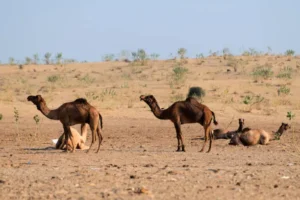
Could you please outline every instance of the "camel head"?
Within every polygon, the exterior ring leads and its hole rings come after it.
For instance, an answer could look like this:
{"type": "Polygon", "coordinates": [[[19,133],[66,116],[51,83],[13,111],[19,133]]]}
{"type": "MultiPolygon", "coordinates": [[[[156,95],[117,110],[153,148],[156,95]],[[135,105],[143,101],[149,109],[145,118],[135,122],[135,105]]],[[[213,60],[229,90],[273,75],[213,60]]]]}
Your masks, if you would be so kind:
{"type": "Polygon", "coordinates": [[[156,101],[153,95],[149,95],[145,96],[146,95],[141,95],[140,97],[140,101],[143,101],[149,105],[149,106],[153,104],[154,103],[156,103],[156,101]]]}
{"type": "Polygon", "coordinates": [[[239,125],[243,126],[244,124],[244,119],[240,118],[239,121],[239,125]]]}
{"type": "Polygon", "coordinates": [[[44,100],[41,95],[39,95],[33,96],[31,95],[27,97],[27,100],[30,101],[37,106],[37,109],[40,110],[40,105],[43,101],[44,103],[44,100]]]}
{"type": "Polygon", "coordinates": [[[284,130],[285,131],[291,128],[291,126],[290,125],[286,123],[282,123],[280,127],[280,129],[284,130]]]}

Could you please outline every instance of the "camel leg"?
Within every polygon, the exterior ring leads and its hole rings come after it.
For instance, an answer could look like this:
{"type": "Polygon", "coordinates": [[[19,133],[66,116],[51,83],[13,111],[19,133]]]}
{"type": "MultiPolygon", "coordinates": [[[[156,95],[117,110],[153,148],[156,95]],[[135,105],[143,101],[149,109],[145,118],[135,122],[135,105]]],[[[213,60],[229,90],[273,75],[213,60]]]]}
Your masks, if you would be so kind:
{"type": "Polygon", "coordinates": [[[87,154],[89,152],[92,147],[93,143],[94,145],[95,140],[96,128],[95,129],[94,125],[90,124],[90,128],[92,133],[92,139],[90,147],[87,151],[87,154]]]}
{"type": "Polygon", "coordinates": [[[97,152],[98,153],[100,149],[100,145],[101,145],[103,139],[102,135],[101,131],[102,132],[100,127],[98,125],[97,132],[99,140],[97,152]]]}
{"type": "Polygon", "coordinates": [[[210,125],[209,127],[209,140],[210,140],[209,144],[209,148],[207,152],[208,154],[210,152],[212,144],[213,136],[212,131],[210,125]]]}
{"type": "Polygon", "coordinates": [[[64,143],[65,145],[64,136],[66,135],[62,134],[59,138],[57,144],[56,142],[56,147],[54,148],[59,149],[63,149],[64,143]]]}
{"type": "Polygon", "coordinates": [[[204,143],[201,150],[199,151],[202,152],[203,152],[207,142],[208,137],[211,137],[209,136],[210,132],[210,125],[204,125],[204,133],[205,131],[204,139],[204,143]]]}
{"type": "Polygon", "coordinates": [[[178,151],[180,151],[180,146],[183,152],[184,150],[185,152],[185,148],[182,134],[180,124],[178,123],[173,124],[175,125],[176,133],[178,144],[177,152],[178,151]]]}
{"type": "Polygon", "coordinates": [[[70,126],[64,125],[63,125],[65,137],[65,143],[67,153],[68,151],[68,143],[70,138],[72,145],[72,152],[76,151],[75,150],[75,145],[73,143],[72,136],[70,128],[70,126]]]}

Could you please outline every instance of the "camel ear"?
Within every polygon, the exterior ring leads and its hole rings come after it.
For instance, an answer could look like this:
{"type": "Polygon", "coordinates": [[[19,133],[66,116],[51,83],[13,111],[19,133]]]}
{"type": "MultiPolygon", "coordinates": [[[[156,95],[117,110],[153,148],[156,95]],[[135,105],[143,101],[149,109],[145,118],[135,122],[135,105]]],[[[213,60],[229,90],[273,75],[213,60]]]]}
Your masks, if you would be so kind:
{"type": "Polygon", "coordinates": [[[42,100],[42,96],[40,95],[38,95],[36,96],[38,101],[40,102],[42,100]]]}

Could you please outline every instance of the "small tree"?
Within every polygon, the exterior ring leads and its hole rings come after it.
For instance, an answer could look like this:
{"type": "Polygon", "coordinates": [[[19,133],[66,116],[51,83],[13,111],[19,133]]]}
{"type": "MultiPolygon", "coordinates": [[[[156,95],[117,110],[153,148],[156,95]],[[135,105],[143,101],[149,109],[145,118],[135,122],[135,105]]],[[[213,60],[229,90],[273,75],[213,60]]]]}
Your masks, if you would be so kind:
{"type": "Polygon", "coordinates": [[[32,63],[32,59],[30,57],[26,57],[25,60],[25,65],[30,65],[32,63]]]}
{"type": "Polygon", "coordinates": [[[291,49],[287,49],[289,50],[286,50],[285,55],[290,56],[294,56],[295,52],[295,51],[291,49]]]}
{"type": "Polygon", "coordinates": [[[184,59],[185,57],[185,55],[187,51],[185,48],[179,48],[177,52],[180,58],[180,59],[184,59]]]}
{"type": "Polygon", "coordinates": [[[15,59],[13,57],[9,57],[9,64],[11,65],[15,65],[15,59]]]}
{"type": "Polygon", "coordinates": [[[56,64],[58,64],[58,65],[62,63],[62,53],[60,52],[61,53],[57,53],[56,56],[56,64]]]}
{"type": "Polygon", "coordinates": [[[35,64],[38,64],[39,62],[39,55],[37,53],[33,55],[33,61],[34,59],[33,63],[35,64]]]}
{"type": "Polygon", "coordinates": [[[50,59],[52,54],[48,52],[44,55],[45,60],[44,58],[45,62],[45,64],[49,65],[50,63],[50,59]]]}

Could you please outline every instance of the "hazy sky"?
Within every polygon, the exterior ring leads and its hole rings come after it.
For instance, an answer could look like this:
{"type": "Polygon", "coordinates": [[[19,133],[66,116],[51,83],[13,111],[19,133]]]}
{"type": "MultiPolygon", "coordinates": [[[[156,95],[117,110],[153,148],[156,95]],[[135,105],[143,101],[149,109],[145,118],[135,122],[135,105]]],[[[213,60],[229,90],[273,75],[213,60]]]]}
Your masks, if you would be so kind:
{"type": "Polygon", "coordinates": [[[249,48],[254,48],[260,51],[266,51],[269,45],[275,53],[281,53],[288,49],[292,49],[300,54],[300,0],[184,0],[69,0],[0,0],[0,59],[2,63],[7,62],[9,57],[13,57],[17,60],[23,61],[25,57],[38,53],[42,58],[46,51],[55,54],[62,51],[64,58],[73,58],[79,60],[98,61],[107,53],[119,54],[123,50],[133,51],[143,47],[147,53],[157,53],[166,59],[171,53],[176,54],[178,48],[183,47],[188,50],[187,55],[193,57],[200,52],[206,54],[210,51],[221,51],[224,47],[228,47],[236,55],[249,48]]]}

